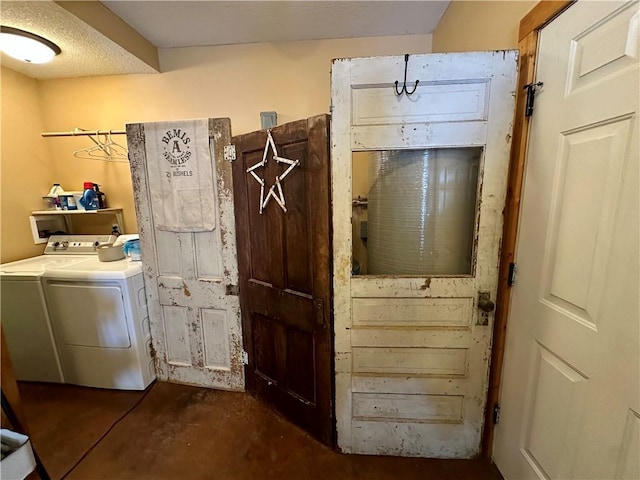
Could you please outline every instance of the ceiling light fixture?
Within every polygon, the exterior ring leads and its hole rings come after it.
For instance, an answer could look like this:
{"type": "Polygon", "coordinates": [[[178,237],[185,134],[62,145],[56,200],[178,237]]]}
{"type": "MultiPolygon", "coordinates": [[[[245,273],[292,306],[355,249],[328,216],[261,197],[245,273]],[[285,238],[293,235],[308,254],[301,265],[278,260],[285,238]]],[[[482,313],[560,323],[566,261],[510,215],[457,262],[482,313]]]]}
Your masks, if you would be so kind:
{"type": "Polygon", "coordinates": [[[38,35],[12,27],[4,26],[0,26],[0,50],[12,57],[25,62],[38,64],[48,62],[61,53],[61,49],[54,43],[38,35]]]}

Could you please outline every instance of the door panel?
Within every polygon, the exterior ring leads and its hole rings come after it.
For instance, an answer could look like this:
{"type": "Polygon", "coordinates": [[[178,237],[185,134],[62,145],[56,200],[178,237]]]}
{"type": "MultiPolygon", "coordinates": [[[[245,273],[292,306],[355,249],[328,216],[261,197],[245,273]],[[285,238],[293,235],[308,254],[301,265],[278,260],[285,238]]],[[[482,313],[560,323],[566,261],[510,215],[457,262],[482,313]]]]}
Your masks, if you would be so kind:
{"type": "Polygon", "coordinates": [[[639,278],[639,237],[638,83],[638,2],[578,2],[541,30],[539,35],[536,80],[545,83],[536,96],[535,111],[531,120],[517,248],[517,282],[513,285],[502,382],[500,422],[495,429],[494,459],[506,479],[565,479],[640,478],[639,432],[634,426],[640,413],[639,278]]]}
{"type": "MultiPolygon", "coordinates": [[[[267,140],[267,131],[261,131],[234,137],[237,158],[233,166],[234,184],[239,253],[240,289],[245,340],[249,363],[246,370],[247,389],[274,406],[283,414],[329,445],[333,439],[331,367],[332,344],[330,275],[328,117],[320,116],[272,128],[271,132],[279,156],[300,162],[282,182],[286,213],[272,198],[260,214],[261,186],[246,170],[261,161],[267,140]]],[[[284,172],[285,166],[276,164],[269,150],[266,165],[257,169],[258,173],[265,181],[265,193],[271,187],[276,176],[284,172]]]]}
{"type": "Polygon", "coordinates": [[[481,290],[495,300],[498,261],[514,103],[516,51],[410,56],[407,77],[421,80],[412,96],[395,94],[393,81],[405,69],[405,57],[379,57],[335,60],[332,69],[332,168],[334,255],[334,294],[336,326],[336,412],[338,444],[344,452],[409,456],[470,458],[479,453],[486,396],[493,313],[478,310],[478,300],[481,290]],[[412,164],[413,172],[399,172],[399,183],[370,185],[367,192],[354,192],[356,159],[367,153],[388,154],[389,168],[400,168],[404,151],[423,151],[424,162],[412,164]],[[385,214],[396,221],[382,244],[371,236],[385,232],[372,222],[383,222],[385,214]],[[369,255],[360,263],[372,271],[360,273],[353,264],[355,251],[369,255]],[[379,251],[396,265],[380,269],[372,255],[379,251]],[[416,228],[410,244],[400,231],[408,226],[416,228]],[[365,230],[366,242],[354,243],[354,232],[365,230]],[[368,217],[366,228],[355,225],[368,217]],[[459,160],[463,168],[453,168],[459,160]]]}
{"type": "Polygon", "coordinates": [[[543,268],[543,301],[557,310],[573,316],[579,321],[595,329],[605,278],[606,257],[610,249],[614,216],[620,190],[621,177],[632,126],[630,117],[624,117],[611,123],[593,125],[562,135],[553,182],[557,185],[550,208],[549,252],[543,268]]]}
{"type": "Polygon", "coordinates": [[[398,98],[394,90],[387,87],[356,89],[353,93],[353,114],[352,125],[359,125],[412,123],[423,122],[431,123],[450,121],[481,121],[486,120],[489,82],[484,79],[479,81],[471,81],[462,83],[454,81],[444,85],[428,85],[421,88],[420,95],[405,108],[397,108],[398,98]],[[449,101],[453,94],[459,100],[455,102],[449,101]]]}
{"type": "MultiPolygon", "coordinates": [[[[151,202],[153,185],[149,180],[149,165],[155,162],[165,162],[165,158],[148,158],[146,148],[146,135],[155,130],[154,124],[129,124],[127,128],[137,218],[141,239],[141,247],[158,379],[230,390],[244,390],[244,371],[242,363],[242,345],[239,300],[233,293],[237,280],[237,267],[232,196],[231,165],[223,159],[223,148],[230,143],[230,121],[226,119],[208,119],[209,157],[214,183],[214,203],[204,207],[216,210],[216,226],[212,231],[194,232],[176,232],[163,230],[156,225],[154,217],[163,206],[151,202]]],[[[176,122],[182,128],[183,123],[176,122]]]]}
{"type": "Polygon", "coordinates": [[[532,353],[533,363],[528,386],[528,403],[524,410],[524,427],[522,441],[522,453],[528,461],[546,474],[550,478],[567,478],[567,463],[573,460],[579,440],[579,425],[574,421],[579,417],[588,385],[586,377],[548,350],[539,344],[534,344],[532,353]],[[564,451],[563,457],[558,455],[558,451],[564,451]]]}

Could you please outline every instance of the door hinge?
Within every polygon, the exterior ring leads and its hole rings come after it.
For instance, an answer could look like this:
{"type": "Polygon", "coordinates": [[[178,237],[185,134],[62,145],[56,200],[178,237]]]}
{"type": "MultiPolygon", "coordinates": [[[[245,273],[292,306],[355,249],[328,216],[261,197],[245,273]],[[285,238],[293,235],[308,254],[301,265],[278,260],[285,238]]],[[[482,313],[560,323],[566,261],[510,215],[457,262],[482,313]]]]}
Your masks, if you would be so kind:
{"type": "Polygon", "coordinates": [[[527,90],[526,96],[525,117],[529,117],[532,115],[534,107],[534,103],[536,88],[540,86],[543,86],[543,82],[538,82],[534,83],[525,84],[523,88],[527,90]]]}
{"type": "Polygon", "coordinates": [[[243,365],[247,365],[249,364],[249,360],[248,353],[244,350],[242,350],[242,359],[243,365]]]}
{"type": "Polygon", "coordinates": [[[498,424],[500,420],[500,412],[501,408],[499,403],[497,403],[494,405],[493,412],[493,424],[498,424]]]}
{"type": "Polygon", "coordinates": [[[512,262],[509,265],[508,276],[507,283],[509,287],[513,286],[516,282],[516,272],[517,266],[516,268],[516,263],[512,262]]]}
{"type": "Polygon", "coordinates": [[[224,160],[233,161],[237,160],[236,159],[236,150],[235,145],[225,145],[224,148],[224,160]]]}

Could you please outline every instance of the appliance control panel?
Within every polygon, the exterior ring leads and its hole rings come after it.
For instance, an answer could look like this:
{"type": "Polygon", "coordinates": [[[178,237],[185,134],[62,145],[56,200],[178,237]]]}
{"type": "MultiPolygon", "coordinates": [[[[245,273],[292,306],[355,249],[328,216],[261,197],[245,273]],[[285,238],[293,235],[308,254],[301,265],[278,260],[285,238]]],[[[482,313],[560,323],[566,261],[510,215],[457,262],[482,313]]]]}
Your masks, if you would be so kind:
{"type": "Polygon", "coordinates": [[[72,254],[78,255],[81,254],[96,254],[96,247],[101,244],[110,242],[111,235],[53,235],[49,237],[44,253],[45,254],[57,255],[72,254]]]}

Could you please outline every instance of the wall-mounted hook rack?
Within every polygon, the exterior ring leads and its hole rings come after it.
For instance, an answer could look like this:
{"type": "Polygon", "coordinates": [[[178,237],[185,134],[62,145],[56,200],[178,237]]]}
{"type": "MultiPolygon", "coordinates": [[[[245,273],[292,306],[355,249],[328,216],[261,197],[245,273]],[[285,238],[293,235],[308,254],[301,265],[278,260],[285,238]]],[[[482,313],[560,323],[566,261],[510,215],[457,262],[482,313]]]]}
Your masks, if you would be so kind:
{"type": "Polygon", "coordinates": [[[411,91],[408,90],[406,85],[409,54],[405,54],[404,60],[405,62],[404,75],[404,79],[402,87],[400,90],[398,89],[399,81],[395,80],[395,93],[399,96],[404,92],[406,92],[407,96],[412,95],[416,90],[420,80],[416,80],[413,90],[411,91]]]}

